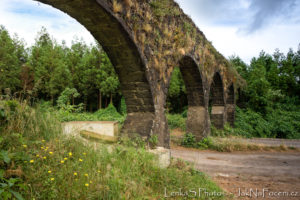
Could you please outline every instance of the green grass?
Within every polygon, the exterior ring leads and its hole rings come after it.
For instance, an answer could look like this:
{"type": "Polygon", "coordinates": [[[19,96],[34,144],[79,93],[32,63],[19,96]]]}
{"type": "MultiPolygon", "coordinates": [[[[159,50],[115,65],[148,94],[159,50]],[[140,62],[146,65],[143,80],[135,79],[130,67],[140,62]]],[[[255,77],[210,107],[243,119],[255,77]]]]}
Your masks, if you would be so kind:
{"type": "MultiPolygon", "coordinates": [[[[189,165],[179,160],[173,160],[170,167],[163,169],[158,167],[155,155],[148,153],[144,148],[136,148],[117,144],[112,146],[101,143],[84,144],[79,138],[67,138],[61,134],[60,121],[55,116],[40,109],[33,109],[24,104],[17,104],[12,111],[2,102],[5,113],[5,120],[2,120],[0,143],[1,152],[0,161],[0,198],[22,195],[24,199],[163,199],[165,188],[168,192],[176,191],[180,188],[184,191],[192,189],[205,188],[211,192],[215,191],[222,192],[206,175],[195,170],[189,165]],[[14,183],[7,187],[9,181],[14,183]]],[[[221,199],[226,197],[214,198],[221,199]]]]}
{"type": "Polygon", "coordinates": [[[167,114],[168,125],[170,129],[180,128],[182,130],[186,130],[186,118],[184,117],[180,114],[167,114]]]}

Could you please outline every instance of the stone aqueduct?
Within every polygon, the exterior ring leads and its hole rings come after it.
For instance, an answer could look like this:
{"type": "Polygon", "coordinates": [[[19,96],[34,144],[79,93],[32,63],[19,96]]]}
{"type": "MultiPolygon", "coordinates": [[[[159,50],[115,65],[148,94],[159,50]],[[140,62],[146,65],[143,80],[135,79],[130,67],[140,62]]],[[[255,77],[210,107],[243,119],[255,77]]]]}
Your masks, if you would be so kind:
{"type": "Polygon", "coordinates": [[[211,121],[218,128],[222,128],[225,122],[233,123],[235,102],[234,97],[234,89],[238,75],[231,67],[227,60],[219,53],[215,49],[193,22],[182,10],[177,3],[172,0],[36,0],[42,3],[48,4],[68,14],[87,28],[94,37],[103,47],[115,68],[119,78],[122,92],[125,98],[128,114],[123,127],[122,133],[136,133],[149,138],[153,133],[158,135],[159,146],[169,147],[169,132],[165,112],[166,101],[169,83],[174,67],[179,67],[186,85],[188,104],[187,131],[193,133],[199,139],[209,134],[211,121]],[[211,107],[211,114],[209,114],[209,103],[211,107]]]}

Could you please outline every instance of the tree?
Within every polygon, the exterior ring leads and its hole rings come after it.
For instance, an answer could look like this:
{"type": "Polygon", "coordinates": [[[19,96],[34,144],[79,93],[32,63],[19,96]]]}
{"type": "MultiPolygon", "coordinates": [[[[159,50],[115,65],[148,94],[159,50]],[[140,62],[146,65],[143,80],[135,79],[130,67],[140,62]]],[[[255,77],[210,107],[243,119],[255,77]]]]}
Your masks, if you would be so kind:
{"type": "Polygon", "coordinates": [[[27,58],[23,42],[19,41],[17,37],[15,38],[11,38],[7,30],[2,26],[0,26],[0,82],[0,94],[2,93],[4,89],[9,88],[12,93],[14,93],[20,90],[21,86],[20,76],[21,70],[21,66],[23,65],[27,58]]]}
{"type": "Polygon", "coordinates": [[[71,75],[66,62],[66,56],[64,52],[64,48],[56,43],[56,41],[52,40],[46,29],[42,28],[43,29],[39,32],[34,45],[31,49],[31,55],[29,59],[29,64],[32,68],[34,70],[35,86],[37,88],[40,98],[51,99],[52,103],[54,103],[54,99],[67,87],[71,85],[71,75]]]}

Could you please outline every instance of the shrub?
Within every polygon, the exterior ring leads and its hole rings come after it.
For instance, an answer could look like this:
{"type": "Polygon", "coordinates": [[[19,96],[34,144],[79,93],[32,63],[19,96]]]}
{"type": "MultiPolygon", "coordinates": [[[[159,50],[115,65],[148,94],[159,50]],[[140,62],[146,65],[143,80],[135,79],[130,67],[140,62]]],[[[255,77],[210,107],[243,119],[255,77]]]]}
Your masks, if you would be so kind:
{"type": "Polygon", "coordinates": [[[197,148],[203,149],[207,149],[212,147],[214,146],[213,144],[213,140],[209,137],[205,137],[207,138],[203,138],[200,142],[197,143],[197,148]]]}
{"type": "Polygon", "coordinates": [[[196,145],[196,140],[195,136],[191,133],[186,133],[183,138],[181,144],[182,146],[191,147],[195,147],[196,145]]]}

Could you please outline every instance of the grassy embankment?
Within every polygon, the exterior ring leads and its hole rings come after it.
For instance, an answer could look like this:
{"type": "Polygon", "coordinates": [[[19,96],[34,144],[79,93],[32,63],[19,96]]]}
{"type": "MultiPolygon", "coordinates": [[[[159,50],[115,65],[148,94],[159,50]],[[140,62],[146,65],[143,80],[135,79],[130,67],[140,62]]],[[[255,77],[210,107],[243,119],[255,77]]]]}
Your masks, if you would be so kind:
{"type": "MultiPolygon", "coordinates": [[[[24,103],[19,104],[13,101],[5,102],[1,101],[0,106],[0,153],[0,199],[10,199],[14,197],[18,199],[59,199],[160,199],[164,197],[164,188],[169,192],[178,191],[180,187],[184,191],[191,189],[204,188],[211,192],[216,191],[222,192],[206,175],[197,171],[182,161],[173,160],[171,166],[165,169],[159,168],[155,156],[149,153],[145,149],[128,144],[137,144],[130,140],[123,140],[127,145],[117,144],[110,148],[107,144],[97,143],[97,149],[92,145],[84,144],[77,138],[68,138],[61,134],[60,121],[54,113],[38,108],[33,109],[24,103]]],[[[214,197],[214,199],[223,199],[224,197],[214,197]]],[[[202,195],[203,200],[206,197],[202,195]]]]}

